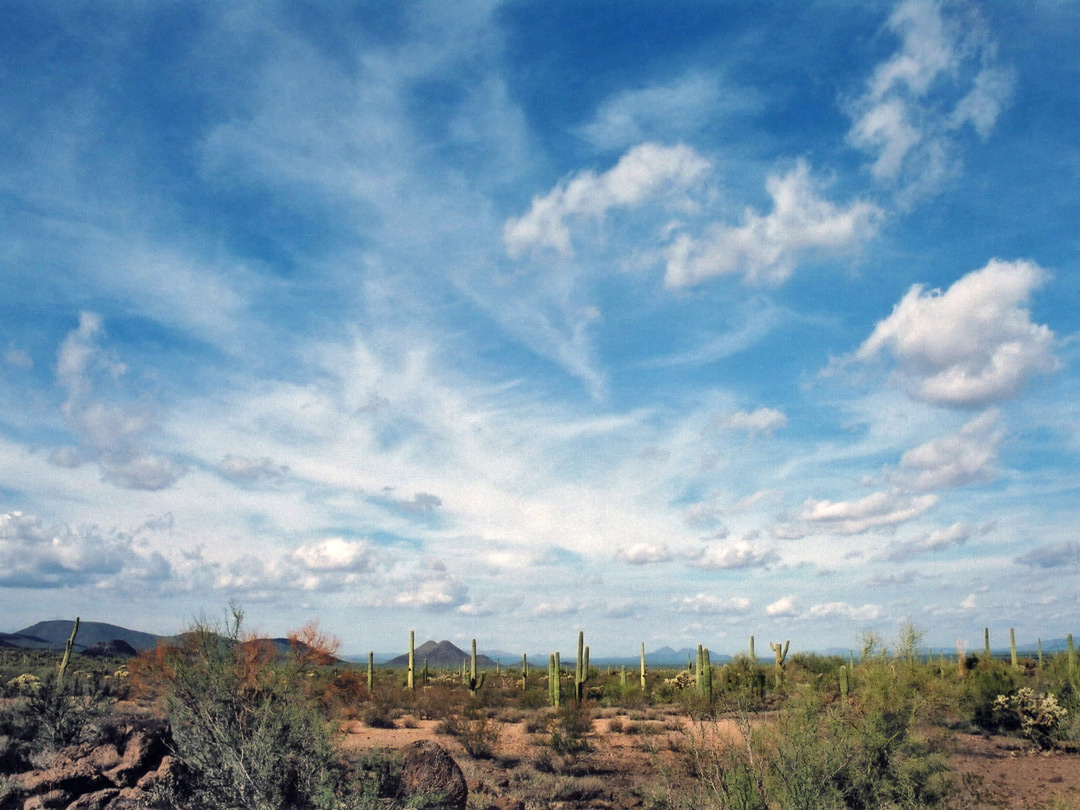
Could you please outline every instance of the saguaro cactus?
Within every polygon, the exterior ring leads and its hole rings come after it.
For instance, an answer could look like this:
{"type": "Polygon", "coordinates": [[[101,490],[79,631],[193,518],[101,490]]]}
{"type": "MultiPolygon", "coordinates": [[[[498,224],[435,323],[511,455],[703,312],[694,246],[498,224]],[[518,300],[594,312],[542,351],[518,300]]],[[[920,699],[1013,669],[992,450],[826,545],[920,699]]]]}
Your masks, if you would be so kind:
{"type": "Polygon", "coordinates": [[[839,672],[839,686],[841,698],[846,701],[848,697],[850,686],[848,669],[845,665],[841,665],[839,672]]]}
{"type": "Polygon", "coordinates": [[[75,618],[72,631],[65,645],[65,651],[58,669],[58,680],[62,680],[64,676],[69,663],[71,653],[80,623],[80,617],[75,618]]]}
{"type": "Polygon", "coordinates": [[[373,651],[369,651],[368,657],[367,676],[367,686],[369,695],[373,693],[374,687],[374,656],[373,651]]]}
{"type": "Polygon", "coordinates": [[[527,682],[529,671],[527,658],[527,654],[523,653],[522,655],[521,680],[522,691],[525,692],[527,688],[527,682]]]}
{"type": "Polygon", "coordinates": [[[474,638],[471,645],[471,662],[469,672],[463,679],[464,684],[468,689],[471,696],[475,697],[478,690],[483,686],[486,675],[485,672],[478,672],[477,659],[477,648],[476,639],[474,638]]]}
{"type": "Polygon", "coordinates": [[[1018,669],[1019,665],[1016,645],[1015,630],[1014,628],[1010,628],[1010,650],[1011,664],[1013,669],[1018,669]]]}
{"type": "Polygon", "coordinates": [[[561,703],[561,668],[560,653],[557,651],[549,655],[548,676],[549,699],[552,706],[559,709],[561,703]]]}
{"type": "Polygon", "coordinates": [[[776,682],[777,688],[781,686],[783,682],[785,664],[790,642],[790,640],[786,640],[783,644],[770,642],[770,648],[774,653],[777,670],[776,671],[776,682]]]}
{"type": "Polygon", "coordinates": [[[756,665],[757,662],[755,648],[755,638],[752,633],[749,638],[749,657],[751,665],[756,665]]]}
{"type": "Polygon", "coordinates": [[[709,701],[712,701],[712,671],[710,655],[708,649],[699,644],[697,650],[697,689],[700,696],[709,701]]]}
{"type": "Polygon", "coordinates": [[[409,635],[408,660],[407,678],[406,685],[409,690],[415,690],[415,632],[411,629],[409,635]]]}
{"type": "Polygon", "coordinates": [[[1072,633],[1067,634],[1067,653],[1068,673],[1071,679],[1076,673],[1076,655],[1072,633]]]}
{"type": "Polygon", "coordinates": [[[645,648],[645,643],[641,642],[640,667],[640,684],[643,694],[646,690],[646,676],[647,670],[645,648]]]}
{"type": "Polygon", "coordinates": [[[984,627],[984,660],[986,663],[990,662],[992,656],[989,637],[989,627],[984,627]]]}
{"type": "Polygon", "coordinates": [[[576,699],[578,703],[582,702],[585,696],[585,685],[589,678],[589,648],[584,645],[584,635],[583,631],[579,631],[577,646],[577,657],[576,662],[575,685],[576,699]]]}

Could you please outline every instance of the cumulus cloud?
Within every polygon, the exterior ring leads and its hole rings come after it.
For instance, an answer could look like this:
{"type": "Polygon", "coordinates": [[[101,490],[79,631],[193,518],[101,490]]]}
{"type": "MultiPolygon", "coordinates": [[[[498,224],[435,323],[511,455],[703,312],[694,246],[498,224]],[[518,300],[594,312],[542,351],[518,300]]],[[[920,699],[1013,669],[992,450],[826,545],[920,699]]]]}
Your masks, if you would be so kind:
{"type": "Polygon", "coordinates": [[[703,593],[699,593],[693,596],[678,598],[673,600],[677,611],[683,613],[718,615],[735,615],[747,613],[751,606],[750,600],[743,597],[732,597],[725,599],[712,595],[703,593]]]}
{"type": "Polygon", "coordinates": [[[79,585],[116,586],[128,581],[166,580],[171,574],[169,563],[158,553],[147,551],[134,545],[131,536],[121,532],[102,533],[97,527],[46,526],[36,517],[16,511],[0,515],[0,586],[36,588],[66,587],[79,585]]]}
{"type": "Polygon", "coordinates": [[[959,486],[992,479],[997,474],[993,466],[1005,432],[1000,427],[1000,414],[995,408],[976,417],[961,427],[956,433],[934,439],[905,452],[900,459],[900,470],[910,475],[901,476],[910,486],[923,491],[959,486]]]}
{"type": "Polygon", "coordinates": [[[1080,542],[1074,541],[1061,541],[1042,545],[1016,558],[1016,562],[1028,566],[1047,569],[1051,568],[1072,567],[1080,566],[1080,542]]]}
{"type": "Polygon", "coordinates": [[[740,274],[750,283],[778,284],[790,277],[798,261],[808,256],[837,254],[849,250],[875,233],[882,211],[867,201],[856,201],[842,208],[820,196],[819,185],[811,178],[808,164],[801,159],[792,170],[782,175],[771,175],[766,182],[766,189],[773,201],[773,209],[766,216],[747,208],[740,226],[716,223],[701,238],[681,233],[668,248],[665,281],[669,287],[691,286],[714,276],[740,274]]]}
{"type": "Polygon", "coordinates": [[[319,543],[302,546],[294,551],[291,556],[293,561],[309,571],[324,572],[330,571],[353,572],[367,572],[374,568],[373,555],[370,545],[364,541],[352,541],[339,538],[329,538],[319,543]]]}
{"type": "Polygon", "coordinates": [[[896,374],[913,397],[929,403],[957,407],[978,407],[1016,397],[1032,376],[1057,369],[1058,364],[1052,352],[1054,337],[1049,327],[1032,323],[1026,305],[1033,291],[1043,283],[1047,275],[1038,265],[1024,260],[1008,262],[994,259],[981,269],[970,273],[955,282],[947,291],[926,291],[922,285],[914,285],[887,317],[876,325],[869,338],[856,350],[855,359],[864,363],[887,353],[896,361],[896,374]]]}
{"type": "Polygon", "coordinates": [[[781,410],[765,407],[761,407],[749,412],[740,411],[721,418],[720,423],[722,427],[737,430],[744,430],[752,434],[768,434],[787,426],[787,417],[781,410]]]}
{"type": "Polygon", "coordinates": [[[807,499],[804,503],[800,517],[803,521],[823,526],[829,531],[845,535],[860,534],[872,530],[890,528],[920,516],[937,504],[939,498],[933,494],[915,496],[894,492],[878,491],[856,501],[838,501],[807,499]]]}
{"type": "Polygon", "coordinates": [[[938,553],[953,547],[964,545],[970,539],[973,529],[963,522],[959,521],[946,528],[938,529],[911,540],[890,545],[885,555],[885,559],[896,562],[908,560],[921,555],[932,553],[938,553]]]}
{"type": "Polygon", "coordinates": [[[839,617],[858,620],[873,620],[879,618],[882,614],[882,609],[879,605],[867,604],[859,608],[843,602],[833,602],[814,605],[809,608],[807,615],[812,618],[818,618],[839,617]]]}
{"type": "Polygon", "coordinates": [[[222,458],[217,467],[217,471],[224,477],[234,481],[253,482],[268,480],[281,480],[288,472],[288,467],[274,464],[269,457],[262,457],[257,459],[239,455],[229,454],[222,458]]]}
{"type": "Polygon", "coordinates": [[[741,540],[726,544],[712,544],[687,553],[686,557],[689,565],[702,570],[724,570],[766,567],[779,561],[779,556],[775,550],[766,548],[758,548],[746,540],[741,540]]]}
{"type": "Polygon", "coordinates": [[[708,501],[702,501],[687,508],[684,514],[684,519],[687,525],[699,529],[714,529],[722,525],[722,510],[715,504],[708,501]]]}
{"type": "Polygon", "coordinates": [[[908,0],[897,7],[887,24],[900,40],[900,48],[872,72],[863,94],[848,105],[853,124],[847,138],[852,145],[872,155],[871,174],[879,182],[904,184],[909,192],[916,193],[933,190],[959,163],[954,156],[959,130],[969,123],[981,139],[989,135],[1013,89],[1012,72],[996,63],[996,49],[981,22],[973,14],[955,15],[946,13],[942,4],[933,0],[908,0]]]}
{"type": "Polygon", "coordinates": [[[534,198],[528,212],[521,217],[509,219],[504,226],[503,237],[508,254],[515,259],[532,249],[552,249],[563,255],[570,255],[572,251],[569,221],[580,218],[599,219],[613,208],[634,208],[657,198],[685,191],[698,183],[710,167],[710,163],[686,145],[666,146],[647,142],[630,149],[612,169],[598,175],[590,171],[581,172],[561,182],[546,195],[534,198]]]}
{"type": "Polygon", "coordinates": [[[777,600],[766,607],[766,614],[771,617],[788,617],[798,615],[798,607],[795,599],[791,596],[786,596],[777,600]]]}
{"type": "Polygon", "coordinates": [[[617,552],[616,559],[623,562],[634,565],[643,565],[670,561],[674,556],[664,543],[639,542],[617,552]]]}

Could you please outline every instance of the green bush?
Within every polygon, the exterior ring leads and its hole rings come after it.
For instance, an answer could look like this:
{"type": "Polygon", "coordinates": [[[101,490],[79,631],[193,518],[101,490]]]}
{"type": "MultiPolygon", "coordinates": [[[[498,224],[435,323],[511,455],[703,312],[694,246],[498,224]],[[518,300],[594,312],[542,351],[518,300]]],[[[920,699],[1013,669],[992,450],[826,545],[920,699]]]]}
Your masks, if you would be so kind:
{"type": "Polygon", "coordinates": [[[187,774],[172,801],[180,808],[220,807],[232,810],[329,809],[360,806],[373,801],[373,788],[367,783],[352,784],[333,746],[330,731],[306,675],[319,660],[319,650],[294,644],[294,655],[283,661],[271,644],[245,640],[241,635],[242,612],[235,607],[224,634],[200,622],[183,636],[179,646],[165,651],[162,674],[165,685],[165,700],[176,752],[187,774]]]}

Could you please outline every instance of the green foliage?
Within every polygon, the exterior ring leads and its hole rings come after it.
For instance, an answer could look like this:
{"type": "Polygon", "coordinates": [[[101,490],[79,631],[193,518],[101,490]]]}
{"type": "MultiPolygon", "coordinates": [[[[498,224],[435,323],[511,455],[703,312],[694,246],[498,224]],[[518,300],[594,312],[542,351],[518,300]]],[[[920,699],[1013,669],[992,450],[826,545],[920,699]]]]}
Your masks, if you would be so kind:
{"type": "Polygon", "coordinates": [[[993,708],[998,695],[1012,695],[1019,686],[1020,678],[1016,671],[998,661],[982,661],[969,672],[961,685],[958,702],[962,718],[984,731],[993,732],[1013,729],[1003,723],[1007,719],[993,708]]]}
{"type": "Polygon", "coordinates": [[[592,721],[588,712],[577,705],[569,705],[561,708],[554,714],[549,725],[550,735],[549,745],[555,754],[569,761],[573,761],[592,749],[587,736],[592,732],[592,721]]]}
{"type": "Polygon", "coordinates": [[[35,754],[51,752],[88,739],[96,728],[96,724],[115,702],[108,687],[102,680],[83,672],[69,674],[68,678],[61,680],[56,671],[50,669],[42,676],[16,677],[10,685],[17,695],[12,703],[0,709],[0,735],[7,739],[5,749],[0,755],[10,770],[35,754]]]}
{"type": "Polygon", "coordinates": [[[993,704],[994,715],[1004,718],[1004,723],[1019,729],[1022,734],[1043,749],[1051,749],[1059,735],[1059,729],[1069,713],[1067,709],[1059,704],[1055,695],[1048,693],[1039,694],[1030,688],[1022,687],[1013,695],[998,695],[993,704]]]}
{"type": "Polygon", "coordinates": [[[223,634],[203,623],[197,623],[165,657],[166,704],[175,744],[175,752],[189,774],[178,802],[183,807],[218,807],[239,810],[278,810],[282,808],[341,808],[341,795],[354,793],[343,789],[345,778],[315,698],[305,689],[305,677],[314,660],[306,654],[281,663],[273,647],[241,638],[242,612],[236,607],[223,634]]]}
{"type": "Polygon", "coordinates": [[[440,726],[440,732],[456,737],[468,754],[474,759],[489,759],[493,757],[501,734],[500,723],[474,703],[466,706],[461,713],[449,716],[440,726]]]}

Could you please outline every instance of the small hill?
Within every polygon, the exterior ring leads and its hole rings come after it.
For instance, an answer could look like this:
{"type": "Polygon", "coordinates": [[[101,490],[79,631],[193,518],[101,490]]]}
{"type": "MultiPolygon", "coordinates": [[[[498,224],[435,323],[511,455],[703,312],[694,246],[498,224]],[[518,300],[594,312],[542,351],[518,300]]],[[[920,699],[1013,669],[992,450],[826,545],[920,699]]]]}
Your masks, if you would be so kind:
{"type": "Polygon", "coordinates": [[[83,655],[90,657],[131,658],[138,655],[138,651],[125,641],[118,639],[105,642],[98,642],[91,645],[82,650],[83,655]]]}
{"type": "MultiPolygon", "coordinates": [[[[7,647],[26,649],[53,649],[52,643],[45,639],[24,632],[22,633],[0,633],[0,645],[7,647]]],[[[68,632],[70,635],[70,628],[68,632]]]]}
{"type": "MultiPolygon", "coordinates": [[[[133,630],[105,623],[88,621],[81,622],[74,646],[75,652],[81,652],[86,648],[98,643],[106,643],[118,640],[126,643],[138,651],[152,649],[157,646],[159,640],[171,640],[171,638],[133,630]]],[[[72,620],[53,620],[40,622],[17,632],[15,636],[29,636],[45,644],[38,644],[31,642],[23,644],[12,640],[11,634],[4,635],[4,639],[19,646],[39,646],[63,650],[74,626],[72,620]]]]}
{"type": "MultiPolygon", "coordinates": [[[[415,648],[415,663],[418,668],[422,667],[425,660],[430,668],[460,668],[463,661],[471,659],[471,654],[463,651],[451,642],[447,640],[436,642],[429,640],[415,648]]],[[[394,657],[386,662],[385,666],[393,668],[404,668],[408,666],[408,653],[394,657]]],[[[496,662],[484,655],[477,655],[477,666],[481,669],[491,669],[496,667],[496,662]]]]}

